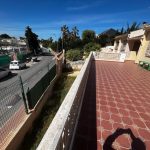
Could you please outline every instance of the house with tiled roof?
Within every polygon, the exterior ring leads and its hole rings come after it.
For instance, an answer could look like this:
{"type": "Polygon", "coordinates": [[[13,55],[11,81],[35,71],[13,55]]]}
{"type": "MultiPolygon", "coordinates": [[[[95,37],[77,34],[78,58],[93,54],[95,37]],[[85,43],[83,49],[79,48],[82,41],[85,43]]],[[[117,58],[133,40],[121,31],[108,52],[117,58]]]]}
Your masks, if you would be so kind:
{"type": "Polygon", "coordinates": [[[118,53],[124,52],[128,54],[127,55],[126,60],[133,60],[136,62],[134,63],[139,63],[139,61],[145,61],[150,62],[150,25],[143,25],[143,28],[135,31],[133,31],[128,34],[118,35],[120,36],[115,37],[114,47],[113,52],[118,53]]]}

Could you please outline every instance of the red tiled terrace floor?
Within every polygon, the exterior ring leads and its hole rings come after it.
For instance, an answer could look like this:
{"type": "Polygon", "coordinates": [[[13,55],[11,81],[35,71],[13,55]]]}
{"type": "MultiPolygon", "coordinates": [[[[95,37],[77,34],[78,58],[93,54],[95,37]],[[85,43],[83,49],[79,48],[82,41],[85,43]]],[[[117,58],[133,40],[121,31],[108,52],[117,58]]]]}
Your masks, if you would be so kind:
{"type": "MultiPolygon", "coordinates": [[[[139,137],[146,145],[147,150],[150,150],[150,72],[143,69],[138,66],[132,62],[119,63],[115,62],[99,61],[93,61],[92,64],[87,85],[82,108],[76,133],[75,140],[73,148],[75,150],[96,150],[94,149],[102,150],[103,143],[107,137],[115,131],[118,127],[123,128],[131,128],[136,137],[139,137]]],[[[128,135],[124,135],[119,138],[115,141],[113,145],[115,149],[127,150],[130,146],[131,140],[128,135]]]]}

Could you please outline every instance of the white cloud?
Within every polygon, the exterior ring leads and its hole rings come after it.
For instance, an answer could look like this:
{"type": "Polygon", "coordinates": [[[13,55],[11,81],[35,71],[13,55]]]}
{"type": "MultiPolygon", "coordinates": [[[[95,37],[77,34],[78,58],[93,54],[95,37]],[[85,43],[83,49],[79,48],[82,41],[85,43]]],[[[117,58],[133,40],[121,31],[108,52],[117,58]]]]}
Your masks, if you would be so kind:
{"type": "MultiPolygon", "coordinates": [[[[127,23],[129,20],[129,15],[136,16],[138,15],[136,14],[141,14],[141,13],[146,10],[133,10],[135,11],[130,11],[120,12],[104,14],[89,15],[83,14],[84,15],[78,14],[80,15],[75,15],[67,16],[61,19],[55,21],[38,23],[30,24],[28,24],[32,27],[33,31],[43,31],[41,30],[48,31],[52,30],[55,31],[56,29],[60,29],[61,26],[67,24],[65,25],[72,26],[86,26],[90,25],[90,26],[106,24],[106,25],[109,24],[127,23]]],[[[24,27],[23,30],[25,27],[24,25],[24,27]]]]}
{"type": "Polygon", "coordinates": [[[66,10],[71,11],[84,10],[90,8],[95,7],[100,5],[105,1],[97,1],[87,4],[79,4],[75,6],[76,5],[72,4],[74,6],[70,6],[66,8],[68,9],[66,10]]]}
{"type": "Polygon", "coordinates": [[[66,9],[70,11],[77,10],[81,10],[86,9],[90,7],[90,5],[84,5],[80,6],[71,6],[66,9]]]}
{"type": "Polygon", "coordinates": [[[110,13],[100,14],[76,14],[72,14],[65,16],[61,16],[61,18],[51,21],[50,20],[42,22],[40,20],[33,23],[26,21],[28,22],[12,22],[8,24],[8,23],[1,22],[0,25],[0,33],[11,33],[9,34],[16,36],[14,35],[24,36],[25,27],[28,25],[31,26],[32,30],[39,35],[40,39],[42,36],[43,38],[48,37],[53,35],[51,34],[56,34],[57,37],[59,37],[61,33],[60,32],[60,27],[65,24],[70,27],[77,26],[79,29],[81,31],[88,28],[91,29],[95,30],[99,32],[104,30],[104,29],[112,27],[116,28],[120,28],[125,25],[126,25],[127,22],[132,23],[132,21],[136,21],[140,23],[141,19],[148,21],[150,21],[149,17],[148,16],[149,9],[143,9],[145,10],[140,9],[142,10],[137,10],[121,12],[110,13]],[[143,15],[141,14],[146,14],[144,19],[139,17],[137,17],[143,15]]]}

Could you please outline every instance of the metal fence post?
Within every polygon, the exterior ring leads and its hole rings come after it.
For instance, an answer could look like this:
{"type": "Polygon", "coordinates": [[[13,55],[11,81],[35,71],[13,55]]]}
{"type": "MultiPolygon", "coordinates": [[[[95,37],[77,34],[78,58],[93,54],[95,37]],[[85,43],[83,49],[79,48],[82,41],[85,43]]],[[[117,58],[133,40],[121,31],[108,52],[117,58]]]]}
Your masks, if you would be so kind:
{"type": "Polygon", "coordinates": [[[49,64],[51,63],[48,63],[47,67],[48,65],[48,73],[50,69],[49,68],[49,64]]]}
{"type": "Polygon", "coordinates": [[[22,79],[20,75],[19,77],[20,83],[22,95],[25,108],[26,113],[28,114],[28,106],[26,101],[24,89],[22,79]]]}

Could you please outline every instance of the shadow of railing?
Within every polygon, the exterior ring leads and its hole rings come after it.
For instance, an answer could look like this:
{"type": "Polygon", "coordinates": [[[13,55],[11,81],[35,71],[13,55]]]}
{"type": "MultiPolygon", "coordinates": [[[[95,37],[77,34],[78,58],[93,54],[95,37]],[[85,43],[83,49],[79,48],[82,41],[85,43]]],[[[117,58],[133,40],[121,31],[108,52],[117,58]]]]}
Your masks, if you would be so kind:
{"type": "Polygon", "coordinates": [[[80,115],[75,136],[74,143],[72,149],[75,150],[85,150],[89,149],[96,150],[97,148],[97,142],[96,125],[96,81],[95,64],[93,60],[92,62],[89,75],[87,82],[87,84],[84,97],[80,115]]]}

